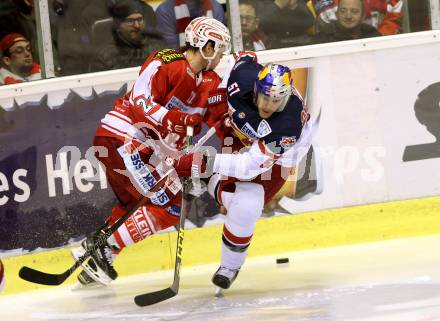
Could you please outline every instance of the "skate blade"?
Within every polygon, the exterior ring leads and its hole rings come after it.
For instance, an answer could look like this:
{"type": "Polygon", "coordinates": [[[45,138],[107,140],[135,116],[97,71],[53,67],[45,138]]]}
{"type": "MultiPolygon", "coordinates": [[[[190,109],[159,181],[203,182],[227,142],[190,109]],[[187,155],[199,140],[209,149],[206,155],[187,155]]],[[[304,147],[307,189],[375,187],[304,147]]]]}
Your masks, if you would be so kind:
{"type": "MultiPolygon", "coordinates": [[[[81,266],[86,273],[96,282],[93,283],[98,283],[103,286],[108,286],[113,280],[109,277],[101,277],[101,278],[97,275],[97,271],[92,269],[87,262],[93,258],[89,258],[87,259],[81,263],[81,266]]],[[[74,260],[78,261],[80,257],[84,255],[85,251],[82,247],[71,250],[71,256],[72,256],[74,260]]]]}
{"type": "Polygon", "coordinates": [[[85,291],[94,289],[105,288],[106,286],[99,283],[95,282],[85,285],[79,282],[78,282],[70,288],[72,292],[81,291],[85,291]]]}
{"type": "Polygon", "coordinates": [[[215,294],[214,294],[216,298],[220,298],[224,297],[223,290],[222,288],[218,287],[216,287],[215,290],[215,294]]]}

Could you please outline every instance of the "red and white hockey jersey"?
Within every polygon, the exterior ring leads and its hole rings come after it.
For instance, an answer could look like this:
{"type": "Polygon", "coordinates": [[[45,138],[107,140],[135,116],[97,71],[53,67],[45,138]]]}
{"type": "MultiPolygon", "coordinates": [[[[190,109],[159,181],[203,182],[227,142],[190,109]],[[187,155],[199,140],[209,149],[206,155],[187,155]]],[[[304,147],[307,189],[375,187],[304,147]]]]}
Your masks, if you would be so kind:
{"type": "MultiPolygon", "coordinates": [[[[217,87],[220,82],[219,76],[214,71],[204,71],[196,75],[182,52],[169,49],[153,52],[147,59],[140,70],[139,76],[130,92],[123,98],[117,100],[112,110],[105,115],[97,132],[97,136],[115,137],[123,142],[127,140],[142,142],[146,141],[149,137],[156,138],[160,135],[164,138],[165,133],[159,134],[163,119],[168,110],[176,108],[185,113],[194,114],[198,113],[205,117],[207,109],[209,92],[217,87]]],[[[183,136],[179,141],[183,141],[183,136]]]]}

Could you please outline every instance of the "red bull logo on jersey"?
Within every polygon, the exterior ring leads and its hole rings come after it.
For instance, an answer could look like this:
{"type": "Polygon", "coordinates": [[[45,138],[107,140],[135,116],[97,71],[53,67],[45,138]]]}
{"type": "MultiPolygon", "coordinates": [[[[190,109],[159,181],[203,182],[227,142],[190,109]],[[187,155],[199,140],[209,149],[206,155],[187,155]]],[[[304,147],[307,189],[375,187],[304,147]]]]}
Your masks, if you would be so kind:
{"type": "Polygon", "coordinates": [[[296,136],[293,136],[289,137],[283,137],[281,141],[280,142],[280,146],[285,149],[287,149],[293,146],[296,142],[296,136]]]}

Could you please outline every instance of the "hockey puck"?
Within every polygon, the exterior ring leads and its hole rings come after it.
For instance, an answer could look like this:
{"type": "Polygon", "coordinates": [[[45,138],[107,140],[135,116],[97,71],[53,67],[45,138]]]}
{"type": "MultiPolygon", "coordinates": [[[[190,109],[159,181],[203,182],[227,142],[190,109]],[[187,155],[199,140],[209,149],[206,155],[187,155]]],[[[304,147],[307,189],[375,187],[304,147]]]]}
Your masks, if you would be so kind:
{"type": "Polygon", "coordinates": [[[277,258],[276,261],[277,264],[289,263],[289,258],[277,258]]]}

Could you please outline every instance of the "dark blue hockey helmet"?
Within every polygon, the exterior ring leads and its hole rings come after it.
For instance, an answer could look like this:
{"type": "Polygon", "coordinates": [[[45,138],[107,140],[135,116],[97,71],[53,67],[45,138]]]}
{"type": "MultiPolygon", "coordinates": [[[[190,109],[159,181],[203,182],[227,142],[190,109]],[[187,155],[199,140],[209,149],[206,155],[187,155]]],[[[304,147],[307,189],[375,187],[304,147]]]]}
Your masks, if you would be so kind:
{"type": "Polygon", "coordinates": [[[259,72],[258,77],[255,84],[255,100],[257,104],[259,95],[269,97],[274,100],[280,100],[280,105],[277,111],[282,111],[286,105],[289,98],[292,92],[293,81],[291,77],[290,69],[286,66],[271,63],[263,67],[263,69],[259,72]]]}

